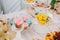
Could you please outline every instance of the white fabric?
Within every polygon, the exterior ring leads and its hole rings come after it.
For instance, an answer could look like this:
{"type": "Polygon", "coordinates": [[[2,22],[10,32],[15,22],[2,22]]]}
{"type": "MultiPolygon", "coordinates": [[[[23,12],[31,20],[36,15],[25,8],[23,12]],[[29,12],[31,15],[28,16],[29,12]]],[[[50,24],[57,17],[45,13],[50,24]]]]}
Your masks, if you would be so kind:
{"type": "Polygon", "coordinates": [[[4,10],[4,13],[7,13],[16,11],[20,11],[21,7],[20,2],[20,0],[1,0],[2,5],[4,10]]]}
{"type": "Polygon", "coordinates": [[[1,0],[0,1],[0,15],[4,14],[3,13],[3,11],[1,5],[1,0]]]}
{"type": "Polygon", "coordinates": [[[1,3],[0,5],[0,13],[1,11],[1,3]]]}

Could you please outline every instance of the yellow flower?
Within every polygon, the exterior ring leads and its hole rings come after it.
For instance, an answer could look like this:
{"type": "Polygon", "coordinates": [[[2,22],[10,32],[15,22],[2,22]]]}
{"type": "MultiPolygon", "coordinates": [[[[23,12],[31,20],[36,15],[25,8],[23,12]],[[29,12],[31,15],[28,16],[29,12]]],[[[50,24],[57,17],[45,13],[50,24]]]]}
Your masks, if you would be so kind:
{"type": "Polygon", "coordinates": [[[31,3],[35,0],[26,0],[26,2],[31,3]]]}
{"type": "Polygon", "coordinates": [[[39,23],[42,24],[46,24],[46,21],[42,21],[38,20],[39,23]]]}
{"type": "Polygon", "coordinates": [[[42,24],[46,24],[47,20],[48,17],[43,13],[39,14],[37,14],[36,17],[37,18],[39,23],[42,24]]]}

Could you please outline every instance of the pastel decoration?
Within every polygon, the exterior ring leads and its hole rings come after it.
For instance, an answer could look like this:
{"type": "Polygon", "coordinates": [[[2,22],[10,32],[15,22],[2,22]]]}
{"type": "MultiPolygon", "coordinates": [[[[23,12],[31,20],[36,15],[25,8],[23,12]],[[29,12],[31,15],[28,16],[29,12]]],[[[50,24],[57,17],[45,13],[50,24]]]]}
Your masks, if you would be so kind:
{"type": "Polygon", "coordinates": [[[21,27],[23,23],[19,21],[20,22],[15,23],[16,28],[21,28],[21,27]]]}
{"type": "Polygon", "coordinates": [[[24,22],[25,21],[28,19],[28,18],[24,16],[22,17],[24,22]]]}
{"type": "Polygon", "coordinates": [[[31,20],[27,20],[26,23],[30,25],[31,23],[32,25],[32,21],[31,20]]]}
{"type": "Polygon", "coordinates": [[[20,22],[23,21],[19,18],[15,18],[17,19],[14,19],[14,23],[20,22]]]}
{"type": "Polygon", "coordinates": [[[22,26],[23,22],[22,20],[18,18],[19,19],[15,19],[14,22],[16,27],[19,28],[22,26]]]}
{"type": "Polygon", "coordinates": [[[29,28],[28,27],[29,25],[27,23],[23,23],[24,28],[25,30],[29,28]]]}
{"type": "Polygon", "coordinates": [[[39,13],[41,11],[40,8],[35,8],[34,12],[37,13],[39,13]]]}
{"type": "Polygon", "coordinates": [[[11,18],[10,23],[12,26],[14,22],[11,18]]]}

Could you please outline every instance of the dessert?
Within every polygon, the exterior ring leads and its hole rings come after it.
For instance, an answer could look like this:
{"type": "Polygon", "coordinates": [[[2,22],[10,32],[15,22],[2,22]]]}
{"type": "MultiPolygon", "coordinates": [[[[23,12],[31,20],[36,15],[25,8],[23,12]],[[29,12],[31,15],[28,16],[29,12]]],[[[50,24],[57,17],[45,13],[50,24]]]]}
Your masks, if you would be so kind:
{"type": "Polygon", "coordinates": [[[5,33],[8,31],[8,27],[7,26],[3,26],[2,29],[5,33]]]}
{"type": "Polygon", "coordinates": [[[24,29],[24,30],[28,29],[29,25],[27,23],[23,23],[24,29]]]}
{"type": "Polygon", "coordinates": [[[9,29],[8,27],[9,23],[7,20],[1,20],[0,18],[0,40],[10,40],[10,34],[7,34],[9,29]]]}
{"type": "Polygon", "coordinates": [[[10,40],[10,34],[6,34],[3,36],[4,40],[10,40]]]}
{"type": "Polygon", "coordinates": [[[31,23],[32,25],[32,21],[27,18],[28,17],[23,16],[22,17],[14,19],[14,23],[16,27],[17,28],[21,28],[23,25],[25,30],[26,29],[28,28],[28,25],[29,27],[31,23]]]}
{"type": "Polygon", "coordinates": [[[60,32],[51,32],[47,34],[45,40],[60,40],[60,32]]]}
{"type": "Polygon", "coordinates": [[[21,27],[23,23],[23,21],[19,18],[15,19],[14,21],[16,28],[21,28],[21,27]]]}
{"type": "Polygon", "coordinates": [[[24,22],[27,22],[25,21],[29,19],[28,18],[24,16],[22,18],[24,22]]]}
{"type": "Polygon", "coordinates": [[[8,21],[4,21],[6,22],[2,21],[2,23],[0,20],[0,27],[1,31],[6,32],[8,31],[8,25],[9,25],[8,21]]]}
{"type": "Polygon", "coordinates": [[[39,14],[36,14],[36,17],[39,23],[42,24],[46,24],[48,20],[48,17],[43,13],[39,14]]]}
{"type": "Polygon", "coordinates": [[[10,23],[12,26],[14,22],[11,18],[10,23]]]}
{"type": "Polygon", "coordinates": [[[26,20],[26,23],[30,25],[31,23],[32,25],[32,21],[30,20],[26,20]]]}

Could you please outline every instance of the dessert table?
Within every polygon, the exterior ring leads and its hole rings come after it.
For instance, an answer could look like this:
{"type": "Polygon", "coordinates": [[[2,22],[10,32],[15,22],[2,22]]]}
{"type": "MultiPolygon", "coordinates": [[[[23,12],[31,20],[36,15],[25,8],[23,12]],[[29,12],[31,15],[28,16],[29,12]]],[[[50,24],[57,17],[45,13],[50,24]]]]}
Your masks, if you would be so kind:
{"type": "MultiPolygon", "coordinates": [[[[10,13],[2,15],[0,15],[0,18],[4,19],[4,20],[8,18],[10,18],[10,19],[14,17],[18,17],[22,15],[24,16],[28,16],[29,18],[33,18],[29,15],[28,14],[26,10],[22,10],[22,11],[10,13]]],[[[33,36],[38,35],[34,32],[33,32],[31,28],[33,27],[28,28],[30,29],[23,31],[21,34],[21,38],[19,35],[20,39],[21,40],[32,40],[33,36]]]]}
{"type": "MultiPolygon", "coordinates": [[[[33,22],[31,26],[32,27],[28,27],[30,28],[21,32],[21,36],[20,39],[23,40],[39,40],[37,39],[41,40],[44,40],[45,38],[46,33],[53,31],[58,31],[59,30],[60,31],[58,28],[60,28],[60,23],[56,23],[51,21],[46,25],[41,25],[35,20],[37,19],[32,18],[31,14],[30,16],[28,12],[27,14],[27,10],[22,10],[22,11],[10,13],[3,15],[0,16],[0,17],[4,19],[11,18],[9,19],[16,17],[25,16],[29,17],[32,21],[33,22]]],[[[60,17],[60,15],[59,15],[55,17],[60,17]]]]}

